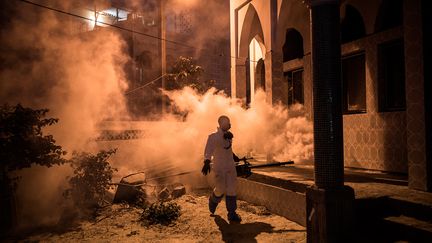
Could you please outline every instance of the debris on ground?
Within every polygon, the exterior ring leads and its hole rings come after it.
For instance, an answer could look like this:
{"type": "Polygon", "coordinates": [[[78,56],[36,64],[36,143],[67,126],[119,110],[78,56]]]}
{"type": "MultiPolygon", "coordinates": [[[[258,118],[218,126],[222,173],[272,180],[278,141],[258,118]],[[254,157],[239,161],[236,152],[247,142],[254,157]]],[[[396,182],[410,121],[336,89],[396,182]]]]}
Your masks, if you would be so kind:
{"type": "Polygon", "coordinates": [[[181,207],[177,203],[173,202],[156,202],[145,208],[139,219],[144,225],[155,224],[169,225],[175,221],[181,214],[181,207]]]}
{"type": "Polygon", "coordinates": [[[96,219],[80,221],[78,226],[72,229],[65,229],[61,232],[48,229],[25,235],[21,234],[12,240],[31,242],[80,242],[84,241],[93,242],[274,242],[305,242],[306,236],[305,228],[285,218],[272,214],[259,214],[263,208],[238,200],[239,206],[237,211],[243,219],[242,224],[228,224],[227,213],[224,201],[222,201],[216,211],[216,215],[212,217],[208,210],[208,196],[212,191],[207,190],[195,190],[168,202],[175,203],[181,207],[181,215],[170,225],[153,224],[143,225],[140,219],[144,209],[124,203],[114,204],[101,209],[96,219]]]}
{"type": "Polygon", "coordinates": [[[177,185],[177,186],[173,188],[171,195],[173,199],[178,198],[186,194],[186,189],[184,185],[177,185]]]}
{"type": "Polygon", "coordinates": [[[170,196],[170,192],[168,188],[166,187],[163,188],[163,189],[159,191],[158,195],[158,199],[163,201],[168,200],[170,196]]]}
{"type": "Polygon", "coordinates": [[[126,202],[131,203],[135,202],[138,198],[146,195],[145,191],[143,188],[146,182],[145,179],[145,173],[143,172],[138,172],[140,173],[136,173],[123,177],[117,185],[117,189],[114,198],[113,202],[115,203],[126,202]]]}
{"type": "Polygon", "coordinates": [[[183,184],[179,183],[170,184],[166,185],[154,185],[147,183],[145,173],[143,172],[139,172],[137,173],[131,174],[122,178],[119,183],[112,183],[117,186],[117,187],[113,201],[113,203],[119,203],[124,202],[132,204],[139,204],[145,206],[149,204],[153,203],[157,201],[168,201],[173,199],[178,198],[186,194],[186,188],[183,184]]]}

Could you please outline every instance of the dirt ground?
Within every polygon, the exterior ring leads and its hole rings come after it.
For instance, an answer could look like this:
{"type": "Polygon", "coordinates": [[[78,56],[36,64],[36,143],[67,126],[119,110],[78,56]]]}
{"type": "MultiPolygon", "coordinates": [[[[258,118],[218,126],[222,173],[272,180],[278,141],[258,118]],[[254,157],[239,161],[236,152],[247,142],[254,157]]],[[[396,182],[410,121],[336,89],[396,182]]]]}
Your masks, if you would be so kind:
{"type": "Polygon", "coordinates": [[[75,227],[66,231],[60,232],[46,230],[20,237],[19,241],[30,242],[274,242],[305,242],[306,236],[305,228],[287,219],[270,213],[264,207],[252,205],[243,201],[238,201],[238,212],[244,220],[239,224],[228,224],[227,219],[227,213],[224,201],[218,206],[215,216],[211,216],[207,207],[209,190],[193,191],[173,201],[180,205],[182,213],[179,219],[169,226],[156,225],[144,226],[138,220],[142,210],[125,204],[112,205],[102,210],[95,220],[82,222],[75,227]]]}

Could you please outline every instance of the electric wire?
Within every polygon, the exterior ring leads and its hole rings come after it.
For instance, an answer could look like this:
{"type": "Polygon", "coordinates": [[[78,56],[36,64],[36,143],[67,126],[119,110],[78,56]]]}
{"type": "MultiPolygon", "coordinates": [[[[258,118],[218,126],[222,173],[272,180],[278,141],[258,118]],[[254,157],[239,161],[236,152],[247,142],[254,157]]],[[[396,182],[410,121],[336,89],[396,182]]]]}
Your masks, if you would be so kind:
{"type": "Polygon", "coordinates": [[[169,74],[166,73],[162,75],[142,85],[131,90],[127,92],[125,92],[125,95],[128,95],[136,91],[146,87],[167,75],[169,74]]]}
{"type": "MultiPolygon", "coordinates": [[[[148,34],[138,31],[130,29],[113,24],[108,23],[83,16],[69,12],[59,9],[51,7],[41,4],[26,0],[19,0],[19,1],[42,8],[63,14],[79,18],[97,23],[129,32],[140,35],[142,35],[146,37],[156,39],[177,45],[188,48],[200,51],[205,49],[201,49],[176,41],[171,40],[148,34]]],[[[246,58],[245,62],[252,62],[256,63],[259,61],[256,61],[250,60],[246,58]]],[[[230,56],[229,55],[230,58],[239,59],[243,59],[242,57],[230,56]]],[[[218,56],[220,57],[224,55],[217,55],[213,54],[213,56],[218,56]]]]}
{"type": "Polygon", "coordinates": [[[43,8],[60,13],[79,18],[105,25],[122,30],[136,34],[142,35],[147,37],[156,39],[167,42],[186,47],[196,49],[195,47],[187,45],[186,44],[175,41],[170,40],[156,36],[133,30],[126,28],[113,24],[107,23],[102,21],[94,20],[94,19],[79,15],[55,8],[40,4],[31,1],[25,0],[19,0],[19,1],[39,7],[43,8]]]}
{"type": "MultiPolygon", "coordinates": [[[[76,14],[59,9],[51,7],[30,1],[26,0],[18,0],[31,5],[49,10],[56,12],[74,17],[79,18],[90,21],[108,26],[119,29],[125,31],[151,38],[156,39],[177,45],[200,51],[206,49],[199,49],[195,47],[176,41],[171,40],[148,34],[134,30],[133,30],[116,25],[97,20],[76,14]]],[[[129,91],[125,92],[125,95],[128,95],[146,87],[152,84],[167,75],[169,75],[166,73],[144,84],[129,91]]],[[[245,62],[252,62],[256,63],[259,61],[248,60],[250,59],[246,58],[245,62]]],[[[240,57],[230,56],[230,58],[239,59],[243,59],[240,57]]],[[[218,56],[220,57],[224,55],[217,55],[213,54],[213,56],[218,56]]]]}

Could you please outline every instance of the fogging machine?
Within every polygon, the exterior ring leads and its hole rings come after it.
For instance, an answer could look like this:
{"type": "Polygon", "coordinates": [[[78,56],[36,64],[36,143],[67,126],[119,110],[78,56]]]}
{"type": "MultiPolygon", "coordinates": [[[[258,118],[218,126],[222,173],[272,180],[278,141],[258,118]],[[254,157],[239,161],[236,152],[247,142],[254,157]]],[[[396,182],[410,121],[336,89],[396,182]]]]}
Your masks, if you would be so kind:
{"type": "Polygon", "coordinates": [[[252,165],[248,160],[252,159],[254,158],[243,158],[238,162],[236,164],[236,168],[237,176],[240,177],[246,178],[252,175],[252,169],[260,168],[273,167],[291,164],[294,164],[294,161],[278,162],[269,163],[256,165],[252,165]]]}

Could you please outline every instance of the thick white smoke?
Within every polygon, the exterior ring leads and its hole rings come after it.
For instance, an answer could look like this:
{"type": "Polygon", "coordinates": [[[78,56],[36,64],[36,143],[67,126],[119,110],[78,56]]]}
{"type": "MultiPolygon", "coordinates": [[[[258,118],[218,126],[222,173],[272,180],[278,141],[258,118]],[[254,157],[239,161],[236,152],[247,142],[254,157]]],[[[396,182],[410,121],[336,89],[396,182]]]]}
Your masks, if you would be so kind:
{"type": "MultiPolygon", "coordinates": [[[[3,14],[14,14],[1,31],[1,50],[0,100],[1,104],[8,103],[12,105],[19,103],[26,107],[50,109],[48,116],[60,119],[59,123],[49,128],[44,132],[53,134],[58,144],[70,153],[75,150],[91,150],[89,141],[99,133],[98,123],[108,119],[123,119],[127,117],[124,93],[127,87],[123,66],[128,61],[124,51],[125,46],[121,37],[111,31],[97,31],[89,33],[76,34],[76,20],[63,15],[18,1],[4,3],[8,8],[3,14]]],[[[35,166],[20,172],[21,179],[17,191],[19,224],[33,226],[56,221],[61,210],[58,203],[62,198],[66,177],[71,174],[70,166],[56,166],[49,168],[35,166]]]]}
{"type": "MultiPolygon", "coordinates": [[[[273,106],[265,102],[265,93],[257,92],[254,102],[249,109],[244,109],[240,103],[212,90],[203,95],[198,94],[189,88],[167,93],[177,109],[187,115],[180,119],[178,115],[167,114],[158,121],[141,123],[145,133],[142,139],[108,142],[91,142],[98,135],[101,129],[100,125],[108,120],[127,120],[128,116],[126,108],[124,95],[127,85],[123,67],[127,60],[126,47],[121,37],[113,31],[98,31],[76,34],[75,27],[65,16],[27,5],[18,1],[13,18],[7,27],[1,30],[2,58],[3,63],[0,78],[0,102],[13,104],[18,103],[35,108],[50,108],[49,117],[58,117],[61,121],[46,132],[53,134],[58,144],[70,153],[75,150],[94,151],[105,148],[119,148],[113,159],[114,167],[120,168],[118,176],[144,169],[150,169],[168,174],[185,171],[199,171],[202,165],[203,152],[207,136],[217,128],[217,118],[221,115],[226,115],[231,118],[234,141],[233,150],[240,156],[246,156],[252,152],[256,154],[271,154],[275,160],[293,160],[298,163],[311,160],[313,149],[312,125],[303,115],[302,106],[295,106],[289,110],[281,106],[273,106]]],[[[52,168],[34,167],[21,172],[22,177],[17,192],[20,223],[33,226],[49,223],[54,223],[58,220],[61,210],[62,192],[66,183],[66,177],[72,173],[68,166],[57,166],[52,168]]],[[[201,180],[202,176],[197,172],[192,179],[201,180]]]]}
{"type": "MultiPolygon", "coordinates": [[[[289,111],[285,106],[272,106],[265,101],[265,93],[261,91],[257,92],[254,102],[249,109],[245,109],[239,101],[232,99],[221,93],[216,93],[213,88],[201,96],[190,88],[186,87],[182,90],[166,92],[179,112],[185,115],[181,117],[171,114],[165,115],[161,120],[141,123],[144,134],[142,138],[137,140],[106,142],[97,142],[103,148],[119,147],[118,152],[115,156],[116,166],[120,168],[120,174],[124,175],[151,167],[155,171],[171,174],[187,171],[199,171],[202,165],[204,147],[208,135],[217,129],[217,120],[220,115],[227,115],[231,120],[234,137],[233,150],[239,157],[259,154],[264,156],[269,155],[275,160],[280,161],[293,160],[297,163],[306,163],[312,160],[313,152],[313,142],[312,123],[305,118],[302,105],[293,106],[289,111]]],[[[197,172],[195,176],[200,176],[197,172]]]]}
{"type": "Polygon", "coordinates": [[[186,129],[194,131],[196,135],[191,141],[205,141],[206,135],[210,132],[215,131],[217,126],[217,118],[221,115],[227,115],[231,120],[234,136],[234,143],[233,148],[239,155],[243,155],[251,153],[262,154],[270,154],[277,160],[294,160],[301,163],[311,160],[313,147],[312,124],[305,118],[303,109],[301,105],[294,106],[289,110],[285,107],[278,105],[271,105],[266,102],[265,92],[260,91],[256,93],[254,102],[248,109],[244,109],[240,102],[227,97],[222,93],[215,93],[215,90],[210,90],[202,96],[199,95],[190,89],[187,88],[180,91],[171,92],[170,97],[178,108],[182,111],[188,114],[184,125],[186,129]]]}

